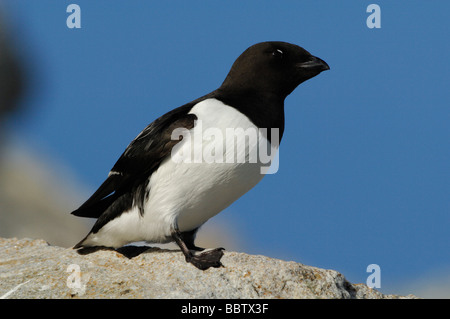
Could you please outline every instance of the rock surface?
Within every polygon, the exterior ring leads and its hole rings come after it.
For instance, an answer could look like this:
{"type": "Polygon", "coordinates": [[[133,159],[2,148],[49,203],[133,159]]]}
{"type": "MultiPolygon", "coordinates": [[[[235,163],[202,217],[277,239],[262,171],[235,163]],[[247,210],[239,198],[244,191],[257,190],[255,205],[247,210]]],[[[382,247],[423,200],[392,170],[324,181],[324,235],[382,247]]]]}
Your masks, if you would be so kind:
{"type": "Polygon", "coordinates": [[[229,298],[400,298],[416,298],[411,295],[405,297],[394,295],[385,295],[362,284],[351,284],[338,272],[265,257],[227,251],[222,259],[225,268],[211,268],[205,271],[200,271],[190,264],[186,263],[180,251],[151,248],[136,257],[129,259],[114,251],[100,251],[87,255],[81,256],[71,249],[52,246],[43,240],[21,239],[0,239],[0,298],[229,298]]]}

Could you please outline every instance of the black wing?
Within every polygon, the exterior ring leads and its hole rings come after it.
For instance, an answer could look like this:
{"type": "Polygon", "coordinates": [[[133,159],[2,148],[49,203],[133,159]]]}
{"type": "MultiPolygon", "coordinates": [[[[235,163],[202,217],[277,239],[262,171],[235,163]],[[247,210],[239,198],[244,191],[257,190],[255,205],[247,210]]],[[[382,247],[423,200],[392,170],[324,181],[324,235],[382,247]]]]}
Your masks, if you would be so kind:
{"type": "MultiPolygon", "coordinates": [[[[145,189],[142,185],[146,185],[149,176],[157,169],[160,164],[170,153],[172,149],[182,138],[182,136],[177,140],[171,140],[172,131],[177,128],[182,128],[191,129],[194,125],[194,121],[198,118],[193,114],[188,114],[194,103],[189,103],[170,112],[160,117],[145,128],[129,145],[113,167],[105,181],[91,197],[76,210],[72,212],[74,216],[98,218],[119,198],[136,191],[138,188],[145,189]]],[[[142,214],[143,207],[143,198],[140,198],[142,203],[137,202],[142,214]]],[[[132,203],[129,199],[127,202],[132,203]]]]}

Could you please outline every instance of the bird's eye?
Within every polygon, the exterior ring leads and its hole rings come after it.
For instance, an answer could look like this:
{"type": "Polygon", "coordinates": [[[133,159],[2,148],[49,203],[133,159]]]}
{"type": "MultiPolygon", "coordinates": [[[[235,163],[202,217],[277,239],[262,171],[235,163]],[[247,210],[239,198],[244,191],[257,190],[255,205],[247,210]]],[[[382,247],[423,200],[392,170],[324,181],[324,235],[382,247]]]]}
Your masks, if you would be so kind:
{"type": "Polygon", "coordinates": [[[282,59],[283,55],[283,51],[279,49],[276,49],[276,50],[272,52],[272,55],[276,58],[278,59],[282,59]]]}

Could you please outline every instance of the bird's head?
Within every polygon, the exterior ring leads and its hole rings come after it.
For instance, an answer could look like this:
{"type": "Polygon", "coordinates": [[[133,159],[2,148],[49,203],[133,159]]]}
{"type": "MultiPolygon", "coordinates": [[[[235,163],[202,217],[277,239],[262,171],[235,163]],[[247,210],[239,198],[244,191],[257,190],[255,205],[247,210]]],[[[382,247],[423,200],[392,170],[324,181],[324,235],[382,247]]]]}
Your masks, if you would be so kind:
{"type": "Polygon", "coordinates": [[[323,71],[330,69],[327,63],[321,59],[312,55],[307,51],[301,47],[293,44],[278,41],[276,42],[264,42],[253,45],[243,52],[236,60],[221,87],[222,89],[227,90],[251,91],[273,93],[283,98],[290,94],[299,84],[317,75],[323,71]]]}

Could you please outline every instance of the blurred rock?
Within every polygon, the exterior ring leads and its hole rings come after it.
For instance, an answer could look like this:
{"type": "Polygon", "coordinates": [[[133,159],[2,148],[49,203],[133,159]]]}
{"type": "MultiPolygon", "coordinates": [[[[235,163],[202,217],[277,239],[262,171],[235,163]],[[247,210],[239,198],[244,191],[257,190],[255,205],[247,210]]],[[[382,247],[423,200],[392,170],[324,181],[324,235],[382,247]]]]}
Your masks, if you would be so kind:
{"type": "Polygon", "coordinates": [[[99,251],[90,255],[80,256],[75,250],[51,246],[42,240],[20,239],[0,239],[0,298],[309,298],[370,299],[416,298],[411,295],[405,297],[394,295],[385,295],[362,284],[351,284],[339,273],[333,270],[327,270],[266,257],[226,251],[222,261],[225,267],[221,268],[211,268],[203,272],[187,263],[179,250],[165,250],[157,248],[150,248],[139,256],[129,259],[114,251],[99,251]]]}
{"type": "Polygon", "coordinates": [[[41,238],[55,245],[66,247],[71,247],[84,237],[92,224],[92,220],[78,218],[70,214],[77,204],[80,204],[87,194],[82,186],[77,187],[74,177],[54,160],[32,151],[28,147],[9,137],[8,142],[4,147],[4,152],[0,162],[0,237],[24,237],[41,238]]]}
{"type": "Polygon", "coordinates": [[[18,107],[18,101],[23,94],[24,86],[24,74],[22,66],[12,45],[8,34],[7,33],[8,28],[6,27],[3,16],[0,11],[0,122],[3,117],[18,107]]]}

